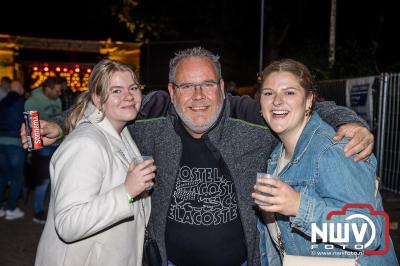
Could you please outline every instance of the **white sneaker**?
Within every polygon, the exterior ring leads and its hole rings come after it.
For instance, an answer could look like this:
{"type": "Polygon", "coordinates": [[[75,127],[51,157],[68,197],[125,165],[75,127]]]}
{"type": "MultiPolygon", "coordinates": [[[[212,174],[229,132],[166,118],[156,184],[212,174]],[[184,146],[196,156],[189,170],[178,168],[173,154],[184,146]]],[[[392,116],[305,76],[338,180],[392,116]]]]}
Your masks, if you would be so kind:
{"type": "Polygon", "coordinates": [[[20,208],[15,208],[13,211],[7,210],[6,211],[5,219],[8,220],[12,220],[22,218],[24,217],[24,212],[19,209],[20,208]]]}
{"type": "Polygon", "coordinates": [[[6,215],[4,214],[6,213],[4,209],[2,207],[0,210],[0,218],[6,215]]]}

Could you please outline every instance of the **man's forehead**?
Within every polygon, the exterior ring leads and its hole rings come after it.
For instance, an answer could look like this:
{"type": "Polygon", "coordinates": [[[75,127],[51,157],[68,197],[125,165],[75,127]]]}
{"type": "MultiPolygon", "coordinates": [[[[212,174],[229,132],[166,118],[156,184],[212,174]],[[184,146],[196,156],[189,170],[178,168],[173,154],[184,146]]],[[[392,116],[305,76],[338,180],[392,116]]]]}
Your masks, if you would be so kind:
{"type": "Polygon", "coordinates": [[[176,68],[176,79],[199,78],[205,78],[205,80],[210,80],[208,79],[214,80],[216,77],[216,72],[214,64],[208,58],[202,57],[192,57],[186,58],[181,60],[178,64],[176,68]]]}

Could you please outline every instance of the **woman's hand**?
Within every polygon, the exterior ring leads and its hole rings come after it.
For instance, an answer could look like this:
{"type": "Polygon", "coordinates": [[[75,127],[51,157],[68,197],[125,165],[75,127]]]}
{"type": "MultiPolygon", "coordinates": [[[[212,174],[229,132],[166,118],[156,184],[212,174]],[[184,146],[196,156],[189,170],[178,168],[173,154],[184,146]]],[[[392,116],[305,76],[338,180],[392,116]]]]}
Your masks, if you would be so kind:
{"type": "Polygon", "coordinates": [[[146,160],[136,165],[133,163],[130,164],[124,185],[127,192],[131,197],[135,197],[142,193],[145,190],[152,187],[154,183],[153,182],[155,175],[156,166],[154,164],[154,160],[146,160]]]}
{"type": "Polygon", "coordinates": [[[288,216],[297,216],[300,204],[300,193],[296,191],[289,185],[277,179],[267,178],[259,178],[254,188],[256,190],[268,194],[268,196],[260,194],[256,192],[252,193],[252,197],[257,200],[265,203],[267,205],[258,205],[263,210],[269,212],[276,212],[288,216]]]}

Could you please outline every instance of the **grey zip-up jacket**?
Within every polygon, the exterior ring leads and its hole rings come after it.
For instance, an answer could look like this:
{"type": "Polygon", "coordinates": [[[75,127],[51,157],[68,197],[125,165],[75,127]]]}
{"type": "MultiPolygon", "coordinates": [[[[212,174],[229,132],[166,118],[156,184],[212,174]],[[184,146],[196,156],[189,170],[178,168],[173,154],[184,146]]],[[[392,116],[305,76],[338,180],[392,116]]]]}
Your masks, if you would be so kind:
{"type": "MultiPolygon", "coordinates": [[[[255,205],[251,196],[257,172],[265,172],[268,158],[278,141],[266,126],[250,123],[230,117],[232,112],[229,100],[226,99],[220,117],[216,124],[202,137],[210,150],[217,159],[222,158],[223,172],[231,177],[234,184],[240,217],[243,228],[247,250],[247,259],[248,265],[260,265],[259,242],[259,236],[257,230],[257,218],[255,205]]],[[[171,105],[165,117],[137,121],[128,127],[141,153],[147,155],[153,155],[157,166],[157,172],[154,189],[152,196],[152,210],[149,222],[150,235],[157,241],[162,257],[163,265],[167,265],[167,257],[165,243],[165,235],[167,215],[177,175],[179,170],[182,153],[182,142],[175,129],[176,123],[181,123],[174,109],[171,105]]],[[[322,109],[321,115],[332,125],[336,126],[348,122],[363,122],[349,109],[327,103],[322,109]]]]}

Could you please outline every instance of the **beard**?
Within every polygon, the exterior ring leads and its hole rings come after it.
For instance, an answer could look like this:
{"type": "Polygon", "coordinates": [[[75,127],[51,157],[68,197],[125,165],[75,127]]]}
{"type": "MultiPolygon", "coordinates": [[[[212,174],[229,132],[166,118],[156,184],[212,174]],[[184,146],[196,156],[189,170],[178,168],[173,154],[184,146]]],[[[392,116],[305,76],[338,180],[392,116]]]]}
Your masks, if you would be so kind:
{"type": "Polygon", "coordinates": [[[176,104],[176,100],[173,101],[173,104],[178,115],[186,128],[193,132],[197,134],[203,134],[211,128],[213,127],[216,122],[217,121],[222,109],[223,105],[223,97],[221,97],[217,107],[217,111],[209,117],[206,121],[202,122],[196,122],[194,121],[181,110],[176,104]]]}

